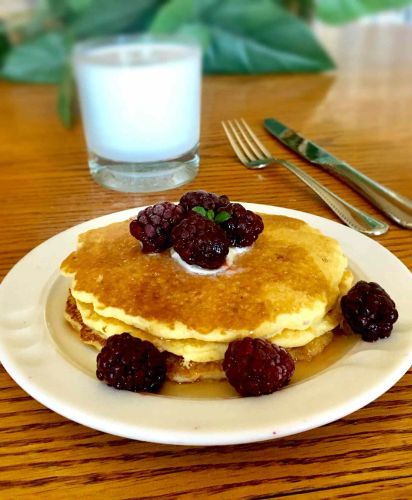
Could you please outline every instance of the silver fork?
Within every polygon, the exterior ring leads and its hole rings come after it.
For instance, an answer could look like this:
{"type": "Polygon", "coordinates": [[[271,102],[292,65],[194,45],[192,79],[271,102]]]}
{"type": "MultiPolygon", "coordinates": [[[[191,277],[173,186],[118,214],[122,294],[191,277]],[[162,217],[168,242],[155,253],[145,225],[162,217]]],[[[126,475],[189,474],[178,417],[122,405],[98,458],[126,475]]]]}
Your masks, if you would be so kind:
{"type": "Polygon", "coordinates": [[[385,233],[390,228],[387,224],[369,215],[353,206],[332,192],[291,162],[274,157],[266,148],[257,137],[246,122],[242,119],[232,121],[222,122],[224,130],[234,151],[241,162],[245,167],[252,170],[265,168],[272,164],[278,164],[283,166],[295,175],[318,195],[335,213],[344,223],[353,229],[368,235],[380,235],[385,233]]]}

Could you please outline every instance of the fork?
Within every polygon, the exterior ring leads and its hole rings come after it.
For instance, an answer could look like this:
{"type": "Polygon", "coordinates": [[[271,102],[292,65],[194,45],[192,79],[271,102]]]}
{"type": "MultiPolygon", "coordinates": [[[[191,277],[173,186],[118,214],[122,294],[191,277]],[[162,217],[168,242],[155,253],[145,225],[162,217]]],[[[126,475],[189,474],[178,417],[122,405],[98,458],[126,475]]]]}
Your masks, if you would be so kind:
{"type": "Polygon", "coordinates": [[[390,228],[387,224],[371,216],[350,204],[335,194],[298,167],[289,161],[277,158],[272,155],[261,142],[244,119],[222,122],[222,126],[234,151],[241,162],[246,168],[254,170],[265,168],[273,164],[278,164],[283,166],[296,176],[317,194],[334,212],[346,225],[362,233],[375,236],[384,234],[390,228]]]}

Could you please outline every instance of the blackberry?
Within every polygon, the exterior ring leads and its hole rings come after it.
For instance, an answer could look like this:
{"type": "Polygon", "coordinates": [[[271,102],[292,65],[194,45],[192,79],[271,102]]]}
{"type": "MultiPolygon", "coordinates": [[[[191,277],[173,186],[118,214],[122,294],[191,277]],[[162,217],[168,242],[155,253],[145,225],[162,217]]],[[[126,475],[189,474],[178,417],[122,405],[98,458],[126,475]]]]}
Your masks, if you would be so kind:
{"type": "Polygon", "coordinates": [[[389,337],[393,328],[393,324],[398,320],[398,313],[394,302],[382,287],[376,283],[371,282],[359,281],[341,300],[341,307],[344,318],[354,333],[360,334],[363,340],[369,342],[373,342],[379,339],[389,337]]]}
{"type": "Polygon", "coordinates": [[[218,212],[224,211],[230,214],[231,217],[226,221],[221,224],[222,229],[227,233],[231,246],[244,247],[252,245],[264,228],[264,225],[261,217],[257,214],[245,208],[240,203],[232,203],[222,208],[220,208],[218,212]]]}
{"type": "Polygon", "coordinates": [[[283,348],[271,343],[265,339],[247,337],[242,339],[231,342],[226,352],[223,363],[223,368],[230,384],[243,396],[258,396],[273,393],[289,383],[295,369],[295,364],[293,359],[289,353],[283,348]]]}
{"type": "Polygon", "coordinates": [[[98,379],[103,381],[108,385],[121,390],[128,390],[134,392],[154,392],[158,390],[164,382],[166,375],[166,358],[165,354],[161,352],[151,343],[132,336],[128,333],[122,333],[108,338],[104,347],[97,357],[97,366],[96,375],[98,379]]]}
{"type": "Polygon", "coordinates": [[[219,196],[214,193],[210,193],[205,191],[192,191],[184,194],[181,198],[179,204],[183,207],[186,212],[190,212],[194,207],[199,206],[204,208],[207,210],[212,210],[217,211],[219,208],[229,204],[229,198],[225,195],[219,196]]]}
{"type": "Polygon", "coordinates": [[[171,246],[171,233],[173,226],[183,218],[184,212],[182,207],[169,202],[162,202],[148,207],[140,212],[135,219],[131,221],[129,227],[131,235],[142,243],[142,251],[145,253],[160,252],[171,246]]]}
{"type": "Polygon", "coordinates": [[[192,213],[172,229],[172,239],[173,247],[182,259],[189,264],[196,265],[208,269],[216,269],[222,266],[225,262],[229,249],[229,243],[223,230],[214,222],[205,218],[198,214],[192,213]]]}

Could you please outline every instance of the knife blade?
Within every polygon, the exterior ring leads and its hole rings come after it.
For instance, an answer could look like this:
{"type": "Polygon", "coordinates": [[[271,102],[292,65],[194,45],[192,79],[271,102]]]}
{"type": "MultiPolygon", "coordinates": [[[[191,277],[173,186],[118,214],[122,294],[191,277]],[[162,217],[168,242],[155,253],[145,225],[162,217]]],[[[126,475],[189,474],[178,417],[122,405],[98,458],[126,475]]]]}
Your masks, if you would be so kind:
{"type": "Polygon", "coordinates": [[[319,166],[348,184],[366,198],[381,211],[398,224],[408,229],[412,229],[412,200],[381,184],[368,177],[344,161],[339,159],[329,152],[312,141],[303,136],[274,118],[266,118],[264,121],[264,126],[269,133],[290,149],[306,160],[315,165],[319,166]]]}

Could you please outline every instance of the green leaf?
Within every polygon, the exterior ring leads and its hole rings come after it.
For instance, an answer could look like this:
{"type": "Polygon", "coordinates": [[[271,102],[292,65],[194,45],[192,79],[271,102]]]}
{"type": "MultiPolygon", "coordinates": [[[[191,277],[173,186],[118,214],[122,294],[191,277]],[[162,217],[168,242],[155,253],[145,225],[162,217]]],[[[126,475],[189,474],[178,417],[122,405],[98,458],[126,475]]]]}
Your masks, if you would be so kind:
{"type": "Polygon", "coordinates": [[[6,55],[9,51],[11,47],[11,46],[6,33],[4,29],[3,23],[0,22],[0,68],[2,63],[2,62],[6,55]]]}
{"type": "Polygon", "coordinates": [[[168,2],[162,7],[160,8],[153,21],[150,27],[150,32],[158,34],[176,32],[181,26],[192,21],[194,17],[193,4],[193,0],[173,0],[168,2]]]}
{"type": "Polygon", "coordinates": [[[237,1],[223,2],[219,12],[214,12],[214,25],[211,44],[205,58],[205,69],[209,72],[239,72],[255,73],[278,72],[315,71],[330,69],[333,65],[332,61],[317,41],[313,34],[304,22],[284,10],[269,0],[257,0],[253,2],[238,0],[240,8],[236,8],[237,1]]]}
{"type": "Polygon", "coordinates": [[[0,73],[0,77],[12,80],[18,81],[42,83],[58,83],[62,79],[65,61],[68,51],[67,43],[62,33],[58,32],[50,32],[36,38],[32,41],[23,43],[15,46],[8,52],[4,59],[4,63],[0,73]]]}
{"type": "Polygon", "coordinates": [[[204,57],[204,68],[206,72],[217,73],[251,73],[317,71],[333,68],[333,63],[305,23],[288,12],[277,3],[272,0],[224,0],[171,0],[160,9],[150,28],[157,33],[177,33],[187,25],[203,26],[203,33],[207,33],[209,44],[204,57]]]}
{"type": "Polygon", "coordinates": [[[145,29],[151,21],[159,5],[161,0],[94,0],[89,6],[82,11],[68,27],[74,37],[79,38],[95,36],[102,36],[133,31],[137,31],[145,29]]]}
{"type": "MultiPolygon", "coordinates": [[[[81,12],[87,8],[92,4],[94,0],[66,0],[66,4],[69,9],[74,12],[81,12]]],[[[61,0],[57,1],[61,2],[61,0]]]]}
{"type": "Polygon", "coordinates": [[[231,214],[226,211],[222,211],[218,213],[215,218],[215,222],[219,224],[224,222],[231,218],[231,214]]]}
{"type": "Polygon", "coordinates": [[[204,207],[198,206],[194,207],[193,206],[192,211],[193,211],[204,217],[207,217],[207,212],[204,207]]]}
{"type": "Polygon", "coordinates": [[[337,24],[344,23],[355,20],[360,17],[380,11],[399,8],[411,4],[411,0],[327,0],[317,0],[316,14],[324,23],[337,24]]]}
{"type": "MultiPolygon", "coordinates": [[[[45,3],[48,11],[53,15],[53,17],[58,19],[63,18],[67,15],[68,9],[68,2],[65,0],[47,0],[45,3]]],[[[45,10],[45,8],[43,5],[42,9],[45,10]]]]}
{"type": "Polygon", "coordinates": [[[66,64],[62,81],[60,83],[58,91],[57,106],[57,110],[60,117],[65,127],[69,128],[73,125],[75,112],[75,87],[72,69],[70,64],[66,64]]]}
{"type": "Polygon", "coordinates": [[[207,210],[206,214],[208,219],[212,221],[214,221],[214,211],[212,209],[208,209],[210,210],[207,210]]]}
{"type": "Polygon", "coordinates": [[[207,50],[211,40],[211,36],[209,31],[207,27],[199,23],[190,23],[182,26],[177,30],[177,34],[181,35],[184,37],[195,40],[200,46],[204,52],[207,50]]]}

